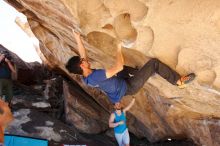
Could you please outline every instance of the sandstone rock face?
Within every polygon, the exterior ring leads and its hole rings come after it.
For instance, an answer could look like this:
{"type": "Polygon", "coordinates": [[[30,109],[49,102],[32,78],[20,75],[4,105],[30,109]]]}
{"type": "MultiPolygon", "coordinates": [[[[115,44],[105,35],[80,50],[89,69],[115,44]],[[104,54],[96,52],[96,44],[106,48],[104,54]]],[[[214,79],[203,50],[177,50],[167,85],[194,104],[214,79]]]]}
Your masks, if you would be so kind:
{"type": "Polygon", "coordinates": [[[23,20],[21,19],[23,18],[17,17],[16,17],[15,21],[16,23],[28,36],[33,38],[34,36],[33,32],[32,32],[28,23],[27,23],[23,20]]]}
{"type": "Polygon", "coordinates": [[[103,131],[108,128],[108,112],[106,111],[91,98],[88,98],[88,96],[84,91],[84,94],[76,87],[70,85],[66,82],[64,82],[63,87],[64,90],[65,106],[66,120],[68,123],[73,125],[81,131],[81,132],[94,134],[95,133],[99,133],[103,131]]]}
{"type": "MultiPolygon", "coordinates": [[[[195,72],[197,76],[196,80],[186,88],[181,90],[176,87],[171,85],[157,75],[150,78],[143,88],[135,95],[137,102],[131,110],[129,114],[128,121],[129,128],[131,132],[140,137],[146,137],[151,141],[156,141],[170,137],[173,138],[181,138],[186,137],[191,138],[199,145],[215,146],[220,145],[219,137],[220,129],[219,119],[220,115],[220,42],[220,5],[219,0],[142,0],[55,0],[43,0],[39,1],[31,0],[5,0],[19,11],[26,15],[30,26],[33,32],[40,42],[40,50],[43,55],[42,59],[44,63],[52,68],[61,70],[74,80],[78,82],[82,87],[88,93],[104,108],[110,111],[110,103],[102,93],[85,86],[77,76],[69,74],[65,68],[65,64],[72,55],[78,55],[76,44],[70,29],[73,28],[78,29],[83,35],[85,47],[88,49],[88,53],[92,66],[98,68],[104,67],[106,68],[113,65],[116,52],[116,45],[119,40],[134,44],[131,49],[123,49],[126,65],[140,68],[145,63],[149,57],[155,57],[168,65],[181,74],[195,72]]],[[[123,97],[123,103],[127,105],[131,97],[123,97]]]]}

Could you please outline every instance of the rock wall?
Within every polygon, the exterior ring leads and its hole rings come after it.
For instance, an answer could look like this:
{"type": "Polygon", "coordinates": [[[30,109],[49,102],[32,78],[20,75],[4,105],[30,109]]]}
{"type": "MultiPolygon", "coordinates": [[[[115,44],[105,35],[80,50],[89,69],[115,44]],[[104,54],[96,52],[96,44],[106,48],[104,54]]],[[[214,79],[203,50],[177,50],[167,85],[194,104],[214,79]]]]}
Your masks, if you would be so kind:
{"type": "MultiPolygon", "coordinates": [[[[127,0],[43,0],[39,1],[33,0],[5,0],[19,11],[26,15],[30,26],[33,32],[40,42],[41,57],[44,63],[54,69],[58,69],[64,72],[71,78],[79,83],[85,91],[91,95],[102,107],[109,110],[110,104],[106,97],[101,93],[84,86],[78,76],[69,74],[65,68],[66,61],[73,55],[78,55],[78,51],[76,47],[76,43],[71,32],[71,28],[75,28],[81,32],[83,36],[85,46],[88,50],[89,58],[93,67],[111,67],[114,63],[117,42],[121,40],[132,46],[130,49],[123,48],[123,53],[126,65],[140,68],[150,57],[155,57],[168,65],[181,74],[195,72],[197,76],[196,80],[186,88],[181,90],[176,87],[171,85],[157,75],[150,78],[143,88],[135,95],[137,102],[131,110],[128,119],[129,128],[131,132],[140,137],[146,137],[151,141],[156,141],[170,137],[173,138],[191,138],[199,145],[215,146],[220,144],[219,138],[220,128],[219,120],[220,116],[220,54],[220,4],[219,0],[127,0]]],[[[131,97],[123,97],[123,103],[126,104],[130,101],[131,97]]]]}

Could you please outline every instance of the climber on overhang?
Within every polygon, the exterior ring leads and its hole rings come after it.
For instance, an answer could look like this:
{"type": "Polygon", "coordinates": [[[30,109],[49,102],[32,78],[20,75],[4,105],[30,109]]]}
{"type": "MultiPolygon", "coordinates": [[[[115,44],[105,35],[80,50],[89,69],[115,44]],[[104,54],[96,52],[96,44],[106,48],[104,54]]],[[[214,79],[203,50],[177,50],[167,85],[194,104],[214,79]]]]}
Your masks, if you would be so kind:
{"type": "Polygon", "coordinates": [[[90,86],[99,88],[107,95],[112,103],[117,103],[121,100],[123,96],[129,95],[133,95],[139,91],[143,86],[147,79],[156,73],[165,79],[170,83],[179,87],[180,88],[184,87],[187,83],[191,82],[195,77],[195,73],[191,73],[187,75],[182,77],[168,66],[155,58],[151,59],[147,62],[145,64],[141,69],[133,69],[126,67],[124,69],[124,59],[121,50],[121,44],[118,45],[117,54],[116,64],[112,68],[106,69],[91,69],[88,61],[87,52],[82,42],[80,34],[72,30],[72,31],[77,42],[78,47],[80,56],[74,56],[69,59],[66,65],[67,70],[71,73],[83,75],[83,79],[86,84],[90,86]],[[125,73],[129,76],[120,76],[125,73]]]}

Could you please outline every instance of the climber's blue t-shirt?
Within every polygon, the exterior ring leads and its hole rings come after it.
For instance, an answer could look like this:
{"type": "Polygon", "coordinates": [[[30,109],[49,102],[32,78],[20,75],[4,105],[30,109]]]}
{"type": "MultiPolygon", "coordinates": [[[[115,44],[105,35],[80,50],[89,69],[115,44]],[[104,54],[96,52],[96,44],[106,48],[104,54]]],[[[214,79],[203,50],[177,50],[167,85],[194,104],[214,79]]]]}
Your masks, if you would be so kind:
{"type": "Polygon", "coordinates": [[[99,88],[107,94],[111,102],[114,103],[119,102],[123,96],[124,96],[127,89],[127,86],[125,80],[116,76],[110,77],[112,78],[106,78],[106,74],[105,70],[101,69],[95,69],[88,77],[84,78],[83,79],[86,84],[90,86],[99,88]]]}

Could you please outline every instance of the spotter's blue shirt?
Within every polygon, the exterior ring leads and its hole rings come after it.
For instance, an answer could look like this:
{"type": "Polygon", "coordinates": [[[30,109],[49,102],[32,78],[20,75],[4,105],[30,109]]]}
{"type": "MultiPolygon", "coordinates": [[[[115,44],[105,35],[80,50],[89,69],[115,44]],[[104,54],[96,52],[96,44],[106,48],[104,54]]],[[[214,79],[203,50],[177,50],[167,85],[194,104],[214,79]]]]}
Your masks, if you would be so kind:
{"type": "Polygon", "coordinates": [[[115,116],[114,123],[117,123],[121,121],[124,121],[124,124],[116,126],[115,128],[114,126],[114,131],[116,134],[120,134],[124,132],[127,128],[126,124],[126,120],[125,113],[122,111],[121,115],[118,115],[115,111],[114,114],[115,116]]]}
{"type": "Polygon", "coordinates": [[[99,88],[100,89],[105,92],[108,96],[111,102],[114,103],[119,102],[123,96],[124,96],[127,89],[127,85],[125,80],[116,76],[114,76],[110,78],[106,78],[106,71],[103,69],[95,69],[88,77],[84,77],[83,79],[86,84],[90,86],[99,88]]]}

